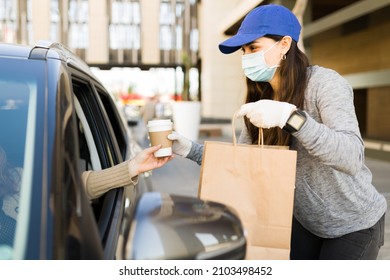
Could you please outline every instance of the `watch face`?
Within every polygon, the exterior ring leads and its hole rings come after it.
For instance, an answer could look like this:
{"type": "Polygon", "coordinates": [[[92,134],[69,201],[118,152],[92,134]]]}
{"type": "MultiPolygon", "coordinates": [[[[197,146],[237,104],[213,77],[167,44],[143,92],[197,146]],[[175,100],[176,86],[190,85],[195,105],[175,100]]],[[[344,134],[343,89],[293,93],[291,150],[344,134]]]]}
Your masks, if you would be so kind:
{"type": "Polygon", "coordinates": [[[293,114],[288,121],[289,125],[296,129],[297,130],[299,130],[301,126],[302,126],[305,121],[305,118],[302,116],[298,114],[293,114]]]}

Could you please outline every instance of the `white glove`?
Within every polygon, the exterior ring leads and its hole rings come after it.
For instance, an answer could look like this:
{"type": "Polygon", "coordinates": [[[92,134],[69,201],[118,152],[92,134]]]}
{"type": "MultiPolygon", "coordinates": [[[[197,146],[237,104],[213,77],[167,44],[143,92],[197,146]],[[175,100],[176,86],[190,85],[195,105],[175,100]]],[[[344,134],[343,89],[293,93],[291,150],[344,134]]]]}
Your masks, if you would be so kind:
{"type": "Polygon", "coordinates": [[[175,132],[173,132],[167,136],[168,139],[173,141],[172,149],[173,153],[180,156],[185,157],[189,154],[190,151],[192,146],[192,142],[188,139],[174,131],[175,132]]]}
{"type": "Polygon", "coordinates": [[[278,126],[281,128],[283,128],[292,112],[296,110],[296,106],[285,102],[276,101],[263,99],[256,102],[249,103],[242,105],[238,113],[237,112],[237,117],[246,116],[250,121],[254,125],[258,127],[265,128],[269,128],[278,126]]]}

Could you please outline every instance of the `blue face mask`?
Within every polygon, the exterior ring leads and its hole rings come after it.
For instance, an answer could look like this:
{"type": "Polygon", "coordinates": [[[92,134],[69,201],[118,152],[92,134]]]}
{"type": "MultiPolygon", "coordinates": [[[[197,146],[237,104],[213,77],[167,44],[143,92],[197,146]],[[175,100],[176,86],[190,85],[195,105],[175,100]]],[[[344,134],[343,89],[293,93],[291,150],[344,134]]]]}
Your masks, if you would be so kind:
{"type": "Polygon", "coordinates": [[[267,65],[264,55],[267,52],[275,46],[279,42],[277,42],[265,51],[261,51],[250,54],[244,55],[242,57],[242,67],[246,76],[251,80],[257,82],[269,82],[273,77],[275,73],[278,66],[280,65],[276,65],[271,67],[267,65]]]}

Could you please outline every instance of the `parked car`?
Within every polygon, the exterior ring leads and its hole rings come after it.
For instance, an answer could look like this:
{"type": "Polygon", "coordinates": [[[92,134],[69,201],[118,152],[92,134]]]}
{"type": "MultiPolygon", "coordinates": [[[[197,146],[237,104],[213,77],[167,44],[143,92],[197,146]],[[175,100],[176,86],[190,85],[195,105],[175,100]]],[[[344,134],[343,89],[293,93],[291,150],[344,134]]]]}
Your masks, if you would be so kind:
{"type": "MultiPolygon", "coordinates": [[[[146,191],[151,189],[150,176],[142,175],[136,188],[125,187],[112,190],[93,202],[87,199],[80,174],[86,170],[98,170],[110,167],[134,156],[140,149],[110,94],[93,74],[85,63],[60,44],[43,41],[32,47],[0,43],[0,146],[6,154],[8,165],[18,171],[12,175],[21,177],[17,191],[7,193],[7,184],[0,180],[0,259],[242,259],[245,255],[246,242],[241,223],[234,210],[224,205],[193,198],[146,191]],[[11,218],[7,214],[10,210],[15,215],[11,218]]],[[[4,167],[5,162],[0,162],[0,168],[4,167]]]]}
{"type": "Polygon", "coordinates": [[[136,126],[140,120],[141,118],[141,111],[140,106],[135,105],[131,104],[126,104],[125,106],[124,104],[122,108],[128,125],[132,126],[136,126]]]}

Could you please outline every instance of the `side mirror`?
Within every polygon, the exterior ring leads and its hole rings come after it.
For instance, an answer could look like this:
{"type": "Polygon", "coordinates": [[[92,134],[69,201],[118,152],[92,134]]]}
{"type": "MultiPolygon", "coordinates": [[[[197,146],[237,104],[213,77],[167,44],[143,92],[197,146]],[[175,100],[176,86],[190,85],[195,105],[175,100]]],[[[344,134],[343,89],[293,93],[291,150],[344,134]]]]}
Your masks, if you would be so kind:
{"type": "Polygon", "coordinates": [[[124,258],[129,259],[213,259],[244,259],[246,251],[246,241],[241,223],[236,213],[230,208],[222,204],[190,197],[178,196],[154,192],[142,194],[136,205],[125,246],[124,258]]]}

